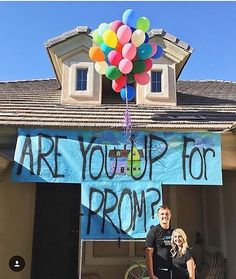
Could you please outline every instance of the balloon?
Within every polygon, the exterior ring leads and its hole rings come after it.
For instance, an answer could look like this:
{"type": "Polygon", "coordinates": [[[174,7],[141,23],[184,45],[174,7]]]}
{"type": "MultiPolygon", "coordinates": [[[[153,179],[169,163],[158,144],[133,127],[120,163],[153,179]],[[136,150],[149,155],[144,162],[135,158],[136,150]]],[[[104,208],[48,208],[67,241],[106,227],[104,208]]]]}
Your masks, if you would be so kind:
{"type": "Polygon", "coordinates": [[[89,52],[89,56],[92,61],[96,62],[100,62],[105,60],[105,57],[103,51],[99,48],[101,47],[94,46],[90,48],[89,52]]]}
{"type": "Polygon", "coordinates": [[[145,39],[144,43],[148,43],[149,39],[149,36],[146,32],[145,35],[145,39]]]}
{"type": "Polygon", "coordinates": [[[130,28],[133,34],[134,31],[136,31],[136,28],[132,27],[130,27],[130,28]]]}
{"type": "Polygon", "coordinates": [[[108,64],[104,61],[100,61],[102,62],[96,62],[95,65],[95,69],[99,74],[104,75],[106,72],[106,68],[107,70],[108,64]]]}
{"type": "Polygon", "coordinates": [[[125,24],[131,27],[135,27],[137,18],[137,16],[134,10],[130,9],[128,9],[123,13],[122,20],[124,23],[125,24]]]}
{"type": "Polygon", "coordinates": [[[127,76],[123,75],[121,76],[117,79],[115,81],[119,86],[124,87],[126,84],[126,77],[127,76]]]}
{"type": "Polygon", "coordinates": [[[128,59],[131,60],[135,57],[137,52],[137,48],[131,43],[128,43],[124,45],[122,51],[122,53],[123,57],[128,59]]]}
{"type": "Polygon", "coordinates": [[[135,90],[131,85],[127,85],[127,86],[122,88],[120,94],[122,99],[126,101],[126,96],[127,98],[127,100],[130,101],[135,97],[135,90]]]}
{"type": "Polygon", "coordinates": [[[162,56],[164,52],[162,48],[162,46],[161,48],[158,44],[157,49],[156,53],[152,56],[153,59],[157,59],[161,57],[162,56]]]}
{"type": "Polygon", "coordinates": [[[127,76],[127,83],[133,83],[135,81],[134,78],[133,73],[129,73],[127,76]]]}
{"type": "Polygon", "coordinates": [[[109,66],[108,68],[107,66],[106,73],[106,77],[111,80],[114,80],[120,77],[121,76],[121,72],[119,71],[118,67],[114,66],[109,66]]]}
{"type": "Polygon", "coordinates": [[[123,25],[125,23],[121,22],[123,21],[117,20],[113,22],[112,23],[110,27],[110,29],[116,33],[119,27],[123,25]]]}
{"type": "Polygon", "coordinates": [[[109,29],[104,32],[102,37],[105,44],[112,48],[115,48],[117,44],[118,41],[117,36],[115,32],[109,29]]]}
{"type": "Polygon", "coordinates": [[[114,91],[119,92],[120,92],[123,87],[126,86],[126,77],[123,75],[121,76],[117,79],[112,81],[112,87],[114,91]]]}
{"type": "Polygon", "coordinates": [[[152,59],[149,58],[145,60],[144,59],[145,67],[144,71],[146,72],[151,70],[152,69],[152,65],[153,65],[152,59]]]}
{"type": "Polygon", "coordinates": [[[115,81],[114,79],[112,82],[112,88],[115,92],[120,93],[120,92],[122,88],[122,87],[118,85],[115,81]]]}
{"type": "Polygon", "coordinates": [[[155,56],[155,54],[157,50],[157,44],[154,42],[149,42],[150,46],[151,44],[152,49],[151,58],[154,54],[155,56]]]}
{"type": "Polygon", "coordinates": [[[100,44],[103,42],[102,38],[99,34],[97,29],[93,31],[92,36],[95,43],[100,44]]]}
{"type": "Polygon", "coordinates": [[[145,34],[142,30],[138,29],[134,31],[131,38],[131,42],[137,47],[138,47],[142,44],[144,43],[145,38],[145,34]]]}
{"type": "Polygon", "coordinates": [[[104,43],[103,42],[100,46],[100,47],[105,55],[107,56],[107,55],[114,49],[110,47],[104,43]]]}
{"type": "Polygon", "coordinates": [[[109,29],[109,24],[105,23],[103,23],[99,25],[98,30],[98,34],[102,37],[104,32],[108,29],[109,29]]]}
{"type": "Polygon", "coordinates": [[[134,74],[134,78],[137,83],[141,85],[145,85],[148,84],[150,80],[150,75],[146,72],[142,72],[144,73],[140,73],[134,74]]]}
{"type": "Polygon", "coordinates": [[[116,47],[116,50],[121,53],[122,51],[123,45],[119,43],[119,40],[116,47]]]}
{"type": "Polygon", "coordinates": [[[136,28],[141,30],[145,32],[147,32],[150,26],[150,22],[148,18],[146,17],[142,17],[138,18],[138,19],[136,23],[136,28]]]}
{"type": "Polygon", "coordinates": [[[145,69],[146,65],[144,61],[142,60],[135,60],[137,61],[133,61],[133,68],[132,72],[135,73],[142,73],[145,69]]]}
{"type": "Polygon", "coordinates": [[[150,57],[151,57],[152,49],[151,45],[147,43],[144,43],[138,47],[137,51],[137,55],[140,60],[144,60],[150,57]]]}
{"type": "Polygon", "coordinates": [[[121,54],[122,53],[117,52],[119,51],[113,50],[108,54],[108,59],[111,64],[111,65],[118,66],[119,63],[123,58],[121,54]]]}
{"type": "Polygon", "coordinates": [[[121,60],[119,64],[119,69],[123,74],[127,74],[130,73],[133,67],[133,66],[132,62],[128,59],[125,58],[121,60]]]}
{"type": "Polygon", "coordinates": [[[117,35],[119,42],[123,45],[129,42],[131,38],[132,32],[129,26],[127,25],[122,25],[122,27],[121,25],[117,31],[117,35]]]}

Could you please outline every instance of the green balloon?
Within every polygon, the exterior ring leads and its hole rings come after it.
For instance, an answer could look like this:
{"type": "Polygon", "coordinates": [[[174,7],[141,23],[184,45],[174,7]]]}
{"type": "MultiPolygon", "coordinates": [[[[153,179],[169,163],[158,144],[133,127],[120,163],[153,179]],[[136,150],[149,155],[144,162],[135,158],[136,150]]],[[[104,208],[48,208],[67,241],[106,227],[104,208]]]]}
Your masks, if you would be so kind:
{"type": "Polygon", "coordinates": [[[129,73],[127,76],[127,83],[133,83],[135,81],[134,78],[133,73],[129,73]]]}
{"type": "Polygon", "coordinates": [[[102,38],[99,34],[97,29],[93,31],[92,35],[94,42],[97,42],[95,43],[99,44],[103,43],[103,39],[102,38]]]}
{"type": "Polygon", "coordinates": [[[120,77],[122,74],[118,68],[119,67],[113,66],[109,66],[108,68],[107,66],[106,73],[106,77],[111,80],[114,80],[120,77]]]}
{"type": "Polygon", "coordinates": [[[137,60],[133,62],[133,67],[132,72],[135,73],[142,73],[145,69],[146,65],[144,61],[142,60],[137,60]]]}
{"type": "Polygon", "coordinates": [[[148,18],[146,17],[140,17],[136,22],[136,29],[141,29],[142,31],[147,32],[150,26],[150,22],[148,18]]]}

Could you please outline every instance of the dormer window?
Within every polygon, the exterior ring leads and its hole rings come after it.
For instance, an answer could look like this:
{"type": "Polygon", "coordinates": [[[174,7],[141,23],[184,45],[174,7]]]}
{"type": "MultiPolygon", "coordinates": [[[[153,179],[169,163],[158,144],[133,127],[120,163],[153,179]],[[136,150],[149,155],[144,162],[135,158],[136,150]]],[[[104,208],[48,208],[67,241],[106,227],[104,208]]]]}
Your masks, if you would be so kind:
{"type": "Polygon", "coordinates": [[[88,68],[77,68],[76,71],[76,91],[83,91],[87,90],[87,82],[88,68]]]}
{"type": "Polygon", "coordinates": [[[176,82],[174,65],[162,63],[154,63],[149,73],[150,75],[150,81],[147,85],[143,86],[137,85],[136,90],[137,91],[136,98],[136,103],[139,104],[155,105],[160,104],[165,104],[176,105],[176,82]]]}
{"type": "MultiPolygon", "coordinates": [[[[77,62],[71,61],[69,65],[69,72],[65,67],[64,73],[65,85],[68,80],[69,88],[69,96],[75,100],[79,101],[80,103],[84,103],[88,104],[90,103],[97,104],[101,103],[99,91],[100,90],[99,86],[95,87],[95,84],[99,84],[100,79],[99,75],[94,73],[94,63],[85,61],[86,62],[77,62]]],[[[62,88],[66,91],[66,85],[62,88]]]]}
{"type": "Polygon", "coordinates": [[[160,71],[151,71],[151,92],[158,93],[162,92],[162,72],[160,71]]]}

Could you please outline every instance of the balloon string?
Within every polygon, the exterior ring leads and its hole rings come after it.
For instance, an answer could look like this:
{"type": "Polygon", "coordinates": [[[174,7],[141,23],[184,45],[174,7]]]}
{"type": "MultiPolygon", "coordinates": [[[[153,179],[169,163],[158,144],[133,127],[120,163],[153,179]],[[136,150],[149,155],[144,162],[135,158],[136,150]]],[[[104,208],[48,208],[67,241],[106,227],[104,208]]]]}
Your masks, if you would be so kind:
{"type": "Polygon", "coordinates": [[[132,135],[132,121],[131,116],[129,111],[128,100],[128,89],[126,84],[126,109],[124,117],[124,126],[125,140],[129,143],[131,143],[132,135]]]}

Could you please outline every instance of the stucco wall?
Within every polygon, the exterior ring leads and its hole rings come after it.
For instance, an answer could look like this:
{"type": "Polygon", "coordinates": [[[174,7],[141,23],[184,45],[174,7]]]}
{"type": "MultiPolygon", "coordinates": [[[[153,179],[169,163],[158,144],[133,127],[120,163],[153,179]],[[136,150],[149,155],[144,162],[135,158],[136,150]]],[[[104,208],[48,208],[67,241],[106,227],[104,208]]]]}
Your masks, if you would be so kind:
{"type": "Polygon", "coordinates": [[[34,210],[35,190],[35,186],[30,183],[16,183],[10,182],[10,168],[7,169],[4,174],[1,174],[0,181],[0,260],[0,279],[30,279],[32,245],[33,229],[34,210]],[[23,257],[25,261],[25,268],[19,272],[13,272],[9,267],[9,259],[16,254],[23,257]]]}

